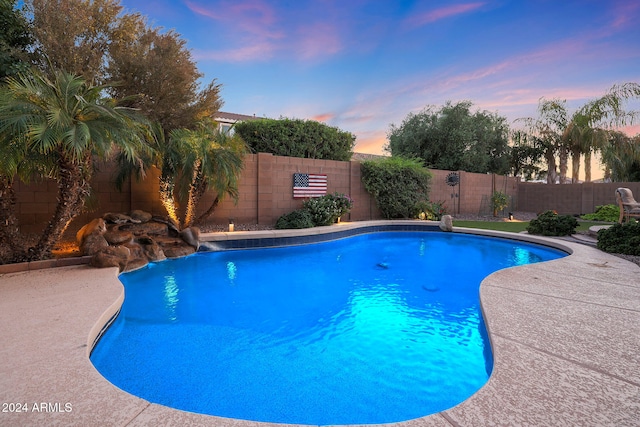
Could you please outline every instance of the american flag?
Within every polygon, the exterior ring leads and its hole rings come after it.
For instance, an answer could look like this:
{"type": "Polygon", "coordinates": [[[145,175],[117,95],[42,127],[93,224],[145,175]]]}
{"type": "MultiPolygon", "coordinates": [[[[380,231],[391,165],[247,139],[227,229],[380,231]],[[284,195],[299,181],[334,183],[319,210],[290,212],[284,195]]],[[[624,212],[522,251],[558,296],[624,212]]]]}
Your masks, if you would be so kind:
{"type": "Polygon", "coordinates": [[[317,174],[295,173],[293,176],[293,197],[298,198],[319,197],[325,195],[327,190],[327,174],[317,174]]]}

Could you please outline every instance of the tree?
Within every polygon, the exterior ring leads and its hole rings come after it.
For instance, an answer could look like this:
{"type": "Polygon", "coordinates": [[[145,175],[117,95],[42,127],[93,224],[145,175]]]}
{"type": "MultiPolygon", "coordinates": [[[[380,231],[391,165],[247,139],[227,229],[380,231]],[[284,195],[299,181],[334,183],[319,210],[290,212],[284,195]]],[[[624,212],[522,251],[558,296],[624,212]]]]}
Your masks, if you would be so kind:
{"type": "MultiPolygon", "coordinates": [[[[0,88],[0,135],[2,139],[0,157],[13,157],[11,162],[2,162],[2,184],[11,188],[14,175],[19,170],[37,171],[40,176],[54,179],[58,184],[58,197],[55,212],[36,244],[25,254],[20,254],[28,260],[36,260],[48,257],[54,244],[60,237],[71,220],[80,214],[90,190],[90,180],[93,173],[93,157],[106,158],[116,146],[133,162],[140,148],[144,146],[146,127],[139,117],[131,110],[117,105],[114,100],[103,98],[104,86],[92,86],[83,79],[61,71],[55,71],[53,81],[39,72],[8,79],[6,87],[0,88]]],[[[12,213],[2,212],[2,217],[10,218],[12,213]]],[[[15,228],[2,233],[12,235],[15,228]]],[[[2,210],[9,208],[3,199],[2,210]]],[[[7,224],[0,224],[1,229],[7,224]]]]}
{"type": "Polygon", "coordinates": [[[13,76],[28,69],[30,60],[28,49],[32,42],[32,38],[27,21],[23,16],[16,8],[17,0],[0,0],[0,27],[2,30],[0,33],[0,80],[7,76],[13,76]]]}
{"type": "Polygon", "coordinates": [[[52,70],[61,69],[78,76],[93,84],[102,84],[107,81],[106,68],[111,43],[126,34],[126,28],[130,25],[130,21],[137,22],[143,19],[138,15],[122,14],[123,8],[117,0],[25,0],[26,14],[32,17],[32,26],[35,39],[35,45],[41,59],[40,68],[47,71],[52,64],[52,70]]]}
{"type": "Polygon", "coordinates": [[[124,13],[119,0],[26,0],[25,8],[32,21],[36,41],[35,45],[41,57],[40,68],[47,71],[50,63],[55,69],[63,69],[96,84],[108,84],[109,94],[114,98],[122,100],[127,107],[137,108],[151,120],[159,122],[167,134],[174,129],[194,126],[200,118],[213,115],[222,105],[219,96],[220,86],[214,81],[200,90],[198,81],[202,76],[193,60],[184,40],[174,31],[162,32],[160,28],[151,28],[140,14],[124,13]]]}
{"type": "Polygon", "coordinates": [[[213,81],[200,91],[198,81],[202,77],[186,46],[186,41],[173,31],[161,33],[159,29],[147,28],[143,22],[138,22],[134,29],[127,36],[114,40],[110,48],[111,59],[107,68],[111,81],[116,82],[110,89],[111,95],[119,99],[128,98],[129,106],[140,109],[150,120],[159,123],[168,135],[173,129],[192,128],[203,117],[212,117],[223,104],[219,96],[220,85],[213,81]]]}
{"type": "Polygon", "coordinates": [[[282,118],[278,120],[272,119],[249,120],[235,124],[235,130],[246,142],[254,152],[263,152],[281,156],[347,161],[351,159],[355,142],[355,136],[349,132],[338,129],[313,120],[305,120],[282,118]]]}
{"type": "Polygon", "coordinates": [[[566,180],[566,176],[568,160],[568,151],[567,146],[563,143],[562,136],[567,124],[567,118],[566,101],[556,99],[548,100],[541,98],[538,105],[539,118],[523,118],[517,120],[525,122],[527,138],[521,140],[530,144],[530,147],[543,153],[544,160],[547,166],[547,183],[552,184],[556,183],[558,179],[563,184],[566,180]],[[560,175],[558,175],[556,157],[558,156],[560,160],[560,175]]]}
{"type": "Polygon", "coordinates": [[[576,111],[570,117],[566,105],[566,100],[560,100],[556,99],[548,100],[541,98],[538,108],[539,117],[522,119],[526,124],[529,141],[540,141],[548,167],[547,183],[555,183],[558,178],[556,174],[556,158],[559,159],[560,172],[559,177],[559,183],[566,183],[568,157],[571,152],[573,165],[573,182],[577,182],[581,155],[585,154],[585,181],[591,181],[590,157],[593,151],[605,151],[608,141],[608,130],[614,127],[632,123],[638,117],[639,111],[626,111],[623,107],[624,101],[640,97],[640,85],[633,83],[627,83],[620,85],[615,85],[603,96],[587,103],[576,111]]]}
{"type": "Polygon", "coordinates": [[[512,145],[510,153],[510,169],[514,176],[521,176],[527,181],[540,177],[543,172],[540,166],[540,162],[544,155],[544,146],[539,138],[534,137],[520,130],[517,130],[512,133],[512,145]]]}
{"type": "Polygon", "coordinates": [[[629,182],[640,181],[640,135],[631,138],[619,131],[609,131],[609,141],[602,150],[602,161],[605,167],[605,177],[615,182],[629,182]]]}
{"type": "Polygon", "coordinates": [[[174,180],[166,187],[176,187],[175,180],[179,180],[177,185],[180,200],[186,201],[186,210],[184,220],[184,227],[188,227],[202,223],[212,214],[222,198],[227,194],[237,202],[238,196],[238,181],[243,165],[243,158],[247,150],[246,145],[239,136],[221,132],[217,124],[211,120],[204,119],[194,130],[184,129],[175,129],[170,136],[170,146],[179,148],[172,151],[172,165],[177,163],[182,167],[179,174],[163,174],[163,180],[174,180]],[[210,206],[199,216],[196,215],[202,199],[207,190],[214,190],[214,199],[210,206]],[[175,156],[175,151],[179,153],[178,157],[175,156]]]}
{"type": "Polygon", "coordinates": [[[366,189],[374,198],[383,216],[388,219],[399,218],[412,218],[419,207],[429,202],[430,181],[433,175],[416,159],[408,159],[397,156],[367,161],[361,163],[362,181],[366,189]]]}
{"type": "Polygon", "coordinates": [[[609,140],[607,131],[613,126],[621,126],[633,123],[640,112],[636,111],[625,111],[623,102],[635,98],[640,98],[640,85],[636,83],[627,83],[619,85],[614,85],[601,97],[587,103],[575,112],[563,135],[563,140],[572,149],[573,171],[573,181],[577,182],[581,155],[585,155],[585,182],[591,182],[591,154],[595,151],[602,151],[606,146],[609,140]]]}
{"type": "Polygon", "coordinates": [[[591,119],[583,107],[574,114],[563,135],[563,139],[571,151],[572,161],[572,182],[577,184],[579,177],[581,155],[585,154],[585,182],[591,182],[591,156],[592,150],[602,148],[608,138],[607,133],[604,129],[594,128],[591,124],[591,119]]]}
{"type": "Polygon", "coordinates": [[[509,167],[508,127],[505,118],[486,111],[478,111],[472,114],[470,110],[473,104],[467,100],[454,105],[449,102],[438,111],[429,106],[418,114],[410,113],[399,127],[391,123],[388,135],[388,144],[386,148],[393,156],[402,156],[422,159],[425,165],[432,168],[448,170],[462,170],[483,173],[489,172],[498,173],[505,173],[509,167]]]}

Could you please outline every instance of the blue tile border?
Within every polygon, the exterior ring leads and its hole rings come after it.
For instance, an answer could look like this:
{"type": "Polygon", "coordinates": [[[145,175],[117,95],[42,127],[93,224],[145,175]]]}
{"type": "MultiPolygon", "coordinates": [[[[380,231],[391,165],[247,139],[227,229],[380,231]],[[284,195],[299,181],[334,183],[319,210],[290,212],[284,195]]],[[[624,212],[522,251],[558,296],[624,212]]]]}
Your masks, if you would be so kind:
{"type": "Polygon", "coordinates": [[[269,248],[300,245],[330,241],[363,234],[388,231],[401,231],[405,232],[420,231],[441,231],[438,225],[433,223],[429,224],[393,224],[373,225],[351,228],[344,230],[319,234],[312,234],[300,236],[275,237],[262,237],[239,239],[209,241],[201,245],[197,252],[209,252],[233,250],[269,248]]]}

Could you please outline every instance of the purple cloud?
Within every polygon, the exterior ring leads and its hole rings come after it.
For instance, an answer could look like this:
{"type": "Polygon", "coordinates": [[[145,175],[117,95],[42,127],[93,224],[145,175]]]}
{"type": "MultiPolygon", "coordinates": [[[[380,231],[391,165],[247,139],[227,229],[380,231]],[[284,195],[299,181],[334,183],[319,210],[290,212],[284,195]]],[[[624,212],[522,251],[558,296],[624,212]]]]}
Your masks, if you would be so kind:
{"type": "Polygon", "coordinates": [[[417,14],[406,21],[407,25],[415,28],[441,20],[450,17],[468,13],[478,9],[486,4],[483,2],[477,2],[473,3],[468,3],[449,6],[440,8],[417,14]]]}

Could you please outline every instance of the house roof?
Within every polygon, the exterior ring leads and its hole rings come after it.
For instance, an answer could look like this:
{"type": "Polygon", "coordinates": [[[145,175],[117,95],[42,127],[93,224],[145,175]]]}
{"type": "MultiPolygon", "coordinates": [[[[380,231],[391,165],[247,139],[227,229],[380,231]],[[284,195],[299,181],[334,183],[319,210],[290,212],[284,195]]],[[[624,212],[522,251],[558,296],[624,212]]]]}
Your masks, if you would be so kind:
{"type": "Polygon", "coordinates": [[[221,122],[227,122],[234,123],[240,121],[255,120],[260,118],[253,115],[246,115],[234,113],[231,113],[219,111],[214,116],[214,120],[221,122]]]}
{"type": "Polygon", "coordinates": [[[379,155],[366,153],[362,153],[354,152],[351,159],[353,161],[359,161],[374,160],[388,157],[390,156],[384,155],[379,155]]]}

